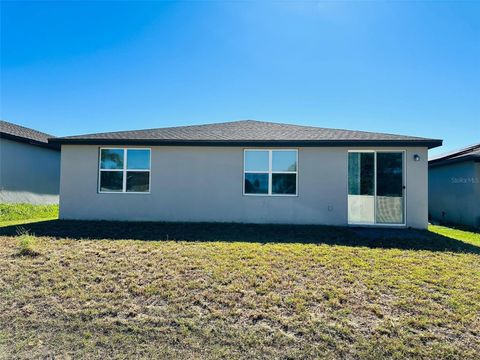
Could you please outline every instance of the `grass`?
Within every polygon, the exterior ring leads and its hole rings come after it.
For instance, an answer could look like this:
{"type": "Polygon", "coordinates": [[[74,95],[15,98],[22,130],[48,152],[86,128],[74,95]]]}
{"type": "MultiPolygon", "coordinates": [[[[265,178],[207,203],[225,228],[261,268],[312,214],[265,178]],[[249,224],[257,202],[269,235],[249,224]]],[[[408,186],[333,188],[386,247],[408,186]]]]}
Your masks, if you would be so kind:
{"type": "Polygon", "coordinates": [[[35,250],[36,246],[36,237],[29,234],[28,231],[20,230],[19,229],[18,236],[18,244],[19,248],[18,255],[23,256],[30,256],[34,257],[39,255],[39,253],[35,250]]]}
{"type": "Polygon", "coordinates": [[[51,217],[53,218],[33,219],[11,220],[7,221],[0,221],[0,228],[4,227],[8,227],[13,226],[25,224],[30,224],[34,223],[47,221],[51,220],[55,220],[58,218],[56,217],[51,217]]]}
{"type": "Polygon", "coordinates": [[[373,230],[307,226],[271,226],[224,224],[206,224],[67,222],[56,220],[22,226],[35,235],[37,257],[19,256],[19,237],[15,226],[0,228],[0,353],[7,358],[109,358],[222,359],[226,358],[301,359],[326,358],[393,359],[477,359],[480,350],[480,234],[436,226],[427,231],[373,230]]]}
{"type": "Polygon", "coordinates": [[[459,228],[455,228],[442,226],[430,225],[429,230],[434,233],[447,237],[456,239],[468,243],[480,246],[480,233],[476,232],[472,229],[467,229],[467,230],[459,228]]]}
{"type": "Polygon", "coordinates": [[[14,224],[31,222],[31,220],[53,219],[58,218],[58,205],[42,205],[20,204],[4,204],[0,203],[0,226],[14,225],[14,224]]]}

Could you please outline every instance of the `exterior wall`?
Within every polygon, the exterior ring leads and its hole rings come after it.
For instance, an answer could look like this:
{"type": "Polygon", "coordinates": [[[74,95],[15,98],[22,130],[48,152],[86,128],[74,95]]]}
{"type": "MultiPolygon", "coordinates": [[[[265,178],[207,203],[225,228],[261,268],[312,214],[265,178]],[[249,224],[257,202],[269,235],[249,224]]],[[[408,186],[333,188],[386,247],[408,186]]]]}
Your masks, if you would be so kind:
{"type": "Polygon", "coordinates": [[[50,204],[59,202],[60,162],[60,151],[7,139],[0,138],[0,203],[19,203],[50,204]]]}
{"type": "Polygon", "coordinates": [[[477,215],[476,222],[476,226],[480,228],[480,162],[476,162],[474,163],[475,175],[475,180],[476,184],[475,189],[475,199],[474,199],[476,206],[474,204],[474,212],[476,208],[477,215]]]}
{"type": "MultiPolygon", "coordinates": [[[[97,192],[98,180],[98,160],[99,146],[81,145],[63,145],[62,150],[60,200],[60,217],[64,219],[92,219],[146,221],[197,221],[263,223],[323,224],[334,225],[347,225],[347,174],[348,148],[340,147],[298,148],[298,196],[289,197],[273,196],[243,196],[243,147],[151,147],[151,192],[147,194],[105,194],[97,192]]],[[[407,226],[422,228],[427,227],[427,148],[407,148],[406,158],[407,198],[407,226]],[[422,161],[413,162],[413,154],[420,154],[422,161]]]]}
{"type": "Polygon", "coordinates": [[[476,163],[472,161],[461,162],[432,167],[429,168],[429,195],[430,199],[429,210],[429,214],[432,220],[441,222],[458,224],[476,227],[480,227],[480,163],[476,163]]]}

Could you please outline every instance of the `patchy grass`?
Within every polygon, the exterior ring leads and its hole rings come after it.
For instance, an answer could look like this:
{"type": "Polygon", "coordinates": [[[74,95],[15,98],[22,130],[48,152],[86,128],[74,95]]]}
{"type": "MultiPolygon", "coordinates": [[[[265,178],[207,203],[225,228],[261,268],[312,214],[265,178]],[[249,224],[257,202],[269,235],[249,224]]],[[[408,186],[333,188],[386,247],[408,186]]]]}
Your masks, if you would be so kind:
{"type": "MultiPolygon", "coordinates": [[[[476,359],[480,351],[480,256],[476,233],[471,240],[462,232],[450,230],[442,235],[431,232],[407,231],[379,231],[322,227],[289,227],[222,224],[132,224],[52,221],[25,226],[31,231],[38,230],[35,248],[41,253],[36,257],[18,257],[18,236],[9,227],[0,229],[0,349],[9,358],[163,358],[167,359],[242,358],[288,359],[307,358],[404,358],[476,359]],[[153,241],[127,240],[91,240],[110,234],[112,239],[130,239],[138,225],[140,237],[153,241]],[[415,240],[426,244],[410,249],[415,240]],[[84,234],[92,234],[91,239],[81,239],[84,234]]],[[[448,231],[435,226],[432,231],[448,231]]]]}
{"type": "Polygon", "coordinates": [[[58,205],[43,205],[21,204],[0,204],[0,226],[14,225],[14,224],[30,222],[29,218],[30,219],[53,219],[58,218],[58,205]]]}
{"type": "Polygon", "coordinates": [[[22,230],[20,230],[18,236],[18,243],[19,249],[18,254],[21,256],[37,256],[40,254],[35,250],[36,244],[36,237],[29,234],[28,231],[22,230]]]}

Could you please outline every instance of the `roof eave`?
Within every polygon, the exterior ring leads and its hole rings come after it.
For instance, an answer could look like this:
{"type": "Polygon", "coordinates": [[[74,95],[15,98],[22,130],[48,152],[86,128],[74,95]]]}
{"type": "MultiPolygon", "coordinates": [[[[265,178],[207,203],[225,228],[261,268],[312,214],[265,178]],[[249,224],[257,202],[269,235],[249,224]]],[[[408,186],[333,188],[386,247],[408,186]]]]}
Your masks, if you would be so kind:
{"type": "Polygon", "coordinates": [[[434,167],[448,165],[462,162],[469,161],[480,162],[480,156],[478,155],[464,155],[466,156],[461,156],[456,158],[440,159],[431,160],[427,163],[429,167],[434,167]]]}
{"type": "Polygon", "coordinates": [[[14,135],[2,132],[1,131],[0,136],[0,137],[6,139],[24,143],[36,146],[52,149],[56,150],[60,150],[60,144],[52,142],[48,141],[49,142],[44,142],[32,139],[14,135]]]}
{"type": "Polygon", "coordinates": [[[348,146],[364,147],[365,146],[380,146],[384,147],[391,146],[415,146],[433,148],[441,146],[443,141],[438,139],[398,140],[175,140],[153,139],[96,139],[74,138],[53,138],[48,140],[50,144],[67,145],[120,145],[143,146],[223,146],[227,147],[236,146],[251,146],[274,147],[289,146],[312,147],[322,147],[327,146],[331,147],[348,146]]]}

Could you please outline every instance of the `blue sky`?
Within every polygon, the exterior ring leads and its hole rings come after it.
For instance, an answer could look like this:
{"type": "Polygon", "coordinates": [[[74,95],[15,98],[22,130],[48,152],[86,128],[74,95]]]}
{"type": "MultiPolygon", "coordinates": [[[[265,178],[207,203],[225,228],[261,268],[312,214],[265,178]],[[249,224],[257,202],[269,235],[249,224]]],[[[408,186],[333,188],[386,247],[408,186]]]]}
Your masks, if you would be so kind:
{"type": "Polygon", "coordinates": [[[216,1],[162,2],[3,2],[1,6],[1,115],[3,119],[57,135],[65,135],[250,119],[444,138],[444,147],[433,151],[438,153],[480,141],[480,2],[317,2],[313,1],[287,2],[216,1]]]}

